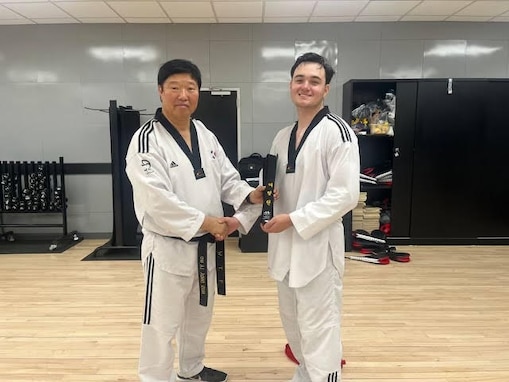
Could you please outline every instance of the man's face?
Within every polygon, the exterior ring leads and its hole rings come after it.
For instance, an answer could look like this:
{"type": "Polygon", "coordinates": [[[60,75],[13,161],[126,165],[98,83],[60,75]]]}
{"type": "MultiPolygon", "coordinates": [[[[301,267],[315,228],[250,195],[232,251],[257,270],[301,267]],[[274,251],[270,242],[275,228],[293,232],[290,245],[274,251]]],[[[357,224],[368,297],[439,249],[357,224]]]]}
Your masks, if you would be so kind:
{"type": "Polygon", "coordinates": [[[162,85],[158,87],[160,96],[162,103],[162,108],[168,118],[177,120],[188,119],[197,108],[199,96],[199,90],[197,82],[187,73],[182,73],[169,76],[162,85]]]}
{"type": "Polygon", "coordinates": [[[311,62],[302,62],[295,70],[290,85],[291,99],[296,106],[302,108],[310,108],[314,109],[323,106],[324,99],[329,90],[330,85],[325,83],[325,69],[319,64],[311,62]]]}

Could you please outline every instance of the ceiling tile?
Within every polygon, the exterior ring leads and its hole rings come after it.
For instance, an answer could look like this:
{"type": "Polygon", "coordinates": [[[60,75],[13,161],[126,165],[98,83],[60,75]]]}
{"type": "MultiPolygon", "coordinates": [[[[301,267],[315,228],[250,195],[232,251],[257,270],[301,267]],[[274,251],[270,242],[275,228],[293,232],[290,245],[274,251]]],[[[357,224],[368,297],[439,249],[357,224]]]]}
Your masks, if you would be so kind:
{"type": "Polygon", "coordinates": [[[262,21],[262,17],[247,17],[243,18],[231,17],[218,17],[218,22],[221,23],[261,23],[262,21]]]}
{"type": "Polygon", "coordinates": [[[66,1],[62,2],[55,2],[56,5],[61,8],[69,14],[74,17],[80,18],[81,17],[86,17],[90,18],[95,17],[99,18],[106,17],[114,18],[119,16],[115,12],[102,1],[86,1],[82,2],[72,1],[66,1]]]}
{"type": "Polygon", "coordinates": [[[434,0],[430,1],[424,1],[408,12],[408,15],[424,15],[428,16],[435,15],[449,15],[453,14],[457,12],[472,2],[470,1],[438,1],[434,0]]]}
{"type": "Polygon", "coordinates": [[[308,17],[265,17],[264,16],[263,21],[267,23],[305,23],[308,21],[308,17]]]}
{"type": "Polygon", "coordinates": [[[92,17],[79,17],[78,20],[85,24],[90,23],[96,24],[103,23],[125,23],[124,19],[123,19],[119,17],[100,17],[96,18],[92,17]]]}
{"type": "Polygon", "coordinates": [[[488,1],[478,1],[468,6],[456,13],[456,16],[499,16],[505,12],[509,11],[509,1],[495,1],[492,0],[488,1]]]}
{"type": "Polygon", "coordinates": [[[218,2],[213,3],[217,18],[253,18],[261,20],[262,14],[262,1],[248,2],[227,2],[222,1],[218,2]]]}
{"type": "Polygon", "coordinates": [[[409,22],[416,21],[418,22],[423,21],[443,21],[448,17],[445,15],[406,15],[401,18],[400,21],[405,21],[409,22]]]}
{"type": "Polygon", "coordinates": [[[46,3],[49,1],[47,0],[32,0],[34,1],[26,0],[0,0],[0,4],[5,4],[24,3],[38,3],[36,2],[42,3],[46,3]]]}
{"type": "Polygon", "coordinates": [[[130,1],[110,1],[108,4],[121,16],[125,18],[136,18],[140,17],[143,18],[147,18],[166,17],[165,13],[158,3],[154,2],[130,1]]]}
{"type": "Polygon", "coordinates": [[[309,21],[312,22],[351,22],[355,20],[355,16],[312,16],[309,21]]]}
{"type": "Polygon", "coordinates": [[[452,17],[448,17],[445,21],[464,22],[486,22],[490,20],[492,16],[450,16],[452,17]]]}
{"type": "Polygon", "coordinates": [[[362,16],[362,15],[355,18],[355,21],[362,22],[394,22],[399,20],[400,16],[384,16],[386,15],[380,16],[362,16]]]}
{"type": "Polygon", "coordinates": [[[72,22],[95,23],[156,23],[264,23],[349,22],[434,21],[509,22],[509,0],[316,0],[89,0],[0,0],[0,26],[19,23],[65,23],[72,22]]]}
{"type": "Polygon", "coordinates": [[[357,16],[368,3],[368,0],[354,1],[318,1],[312,15],[315,16],[339,16],[343,17],[348,16],[357,16]]]}
{"type": "Polygon", "coordinates": [[[69,15],[53,4],[51,3],[36,3],[32,4],[24,3],[14,3],[5,5],[8,8],[26,17],[33,19],[48,19],[69,18],[69,15]]]}
{"type": "Polygon", "coordinates": [[[205,17],[201,18],[183,17],[172,17],[172,21],[175,23],[215,23],[217,22],[215,18],[211,17],[209,18],[205,17]]]}
{"type": "Polygon", "coordinates": [[[0,25],[18,25],[31,24],[35,24],[35,22],[31,20],[24,18],[20,18],[22,19],[8,19],[4,20],[0,19],[0,25]]]}
{"type": "Polygon", "coordinates": [[[71,18],[67,17],[69,18],[44,18],[38,19],[40,18],[34,18],[33,20],[38,24],[67,24],[80,23],[75,19],[71,18]]]}
{"type": "Polygon", "coordinates": [[[264,14],[265,19],[269,17],[280,17],[284,18],[289,17],[308,17],[311,13],[315,4],[315,1],[275,1],[273,2],[269,1],[265,3],[264,14]]]}
{"type": "Polygon", "coordinates": [[[13,19],[24,19],[23,17],[9,9],[1,5],[0,6],[0,20],[13,19]]]}
{"type": "Polygon", "coordinates": [[[171,22],[168,18],[162,17],[127,17],[125,18],[128,23],[148,23],[146,24],[152,23],[159,24],[163,23],[166,24],[171,22]]]}
{"type": "Polygon", "coordinates": [[[177,1],[172,2],[164,1],[165,2],[160,2],[160,4],[166,12],[168,16],[172,18],[176,17],[199,18],[205,18],[203,17],[214,18],[214,13],[210,2],[205,2],[201,1],[193,2],[194,1],[189,2],[177,1]]]}
{"type": "Polygon", "coordinates": [[[390,0],[388,1],[370,1],[368,5],[362,10],[361,15],[364,16],[392,16],[397,15],[401,16],[405,14],[421,2],[419,1],[408,1],[396,0],[394,1],[390,0]]]}

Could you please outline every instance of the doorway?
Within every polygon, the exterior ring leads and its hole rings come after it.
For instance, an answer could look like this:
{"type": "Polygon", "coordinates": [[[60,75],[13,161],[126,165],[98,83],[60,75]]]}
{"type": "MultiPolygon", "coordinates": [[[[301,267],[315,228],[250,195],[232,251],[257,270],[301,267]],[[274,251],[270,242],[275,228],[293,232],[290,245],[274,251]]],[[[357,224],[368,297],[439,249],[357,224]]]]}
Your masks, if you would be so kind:
{"type": "Polygon", "coordinates": [[[238,90],[200,90],[200,98],[197,109],[192,117],[203,122],[207,128],[215,134],[233,165],[237,168],[240,149],[239,135],[238,96],[238,90]]]}
{"type": "MultiPolygon", "coordinates": [[[[212,90],[202,89],[200,92],[200,98],[197,109],[192,117],[203,122],[205,126],[215,134],[223,147],[227,156],[235,167],[238,168],[238,164],[240,148],[239,135],[239,114],[237,106],[238,104],[238,90],[212,90]]],[[[223,209],[226,216],[233,216],[234,210],[232,206],[223,202],[223,209]]]]}

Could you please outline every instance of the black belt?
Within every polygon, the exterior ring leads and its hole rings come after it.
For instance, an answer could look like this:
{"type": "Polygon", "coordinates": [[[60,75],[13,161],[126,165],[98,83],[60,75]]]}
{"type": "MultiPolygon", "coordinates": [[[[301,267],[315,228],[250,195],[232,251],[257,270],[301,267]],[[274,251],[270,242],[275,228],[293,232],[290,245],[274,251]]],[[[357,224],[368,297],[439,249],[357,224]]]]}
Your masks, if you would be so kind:
{"type": "Polygon", "coordinates": [[[226,295],[225,280],[225,246],[224,241],[216,241],[213,235],[209,233],[199,237],[195,237],[190,240],[192,242],[198,242],[198,259],[197,263],[198,269],[199,289],[200,297],[200,305],[207,306],[208,296],[207,269],[207,243],[216,243],[216,264],[217,286],[218,294],[222,295],[226,295]]]}

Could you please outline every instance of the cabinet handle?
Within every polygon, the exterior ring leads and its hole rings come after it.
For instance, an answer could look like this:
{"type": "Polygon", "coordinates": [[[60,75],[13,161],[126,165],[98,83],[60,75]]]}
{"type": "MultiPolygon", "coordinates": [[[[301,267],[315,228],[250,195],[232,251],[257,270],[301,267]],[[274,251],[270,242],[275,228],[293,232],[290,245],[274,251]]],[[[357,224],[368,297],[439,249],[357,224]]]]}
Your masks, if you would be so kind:
{"type": "Polygon", "coordinates": [[[447,90],[447,94],[450,95],[453,93],[453,80],[454,79],[450,78],[448,80],[447,90]]]}
{"type": "Polygon", "coordinates": [[[394,149],[394,157],[397,157],[395,158],[399,157],[400,153],[399,148],[397,147],[395,148],[394,149]]]}

